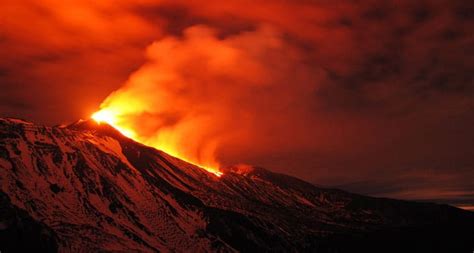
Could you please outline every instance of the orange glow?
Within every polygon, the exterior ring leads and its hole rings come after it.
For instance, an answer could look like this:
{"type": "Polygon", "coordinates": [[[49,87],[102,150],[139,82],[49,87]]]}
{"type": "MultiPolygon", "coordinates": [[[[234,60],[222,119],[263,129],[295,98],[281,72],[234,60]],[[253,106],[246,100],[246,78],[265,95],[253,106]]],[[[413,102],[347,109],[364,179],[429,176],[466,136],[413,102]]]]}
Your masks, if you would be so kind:
{"type": "Polygon", "coordinates": [[[93,119],[99,123],[106,123],[110,125],[116,129],[120,132],[125,136],[143,144],[154,147],[180,159],[184,161],[195,165],[217,176],[218,177],[222,176],[223,173],[218,170],[218,164],[213,157],[209,157],[205,160],[200,162],[196,161],[192,158],[185,157],[180,151],[178,147],[173,143],[168,143],[165,141],[151,141],[146,138],[142,137],[125,121],[121,111],[108,108],[104,108],[94,113],[91,117],[93,119]]]}
{"type": "MultiPolygon", "coordinates": [[[[170,36],[155,41],[146,48],[146,62],[129,77],[123,86],[111,93],[102,103],[99,111],[91,116],[95,121],[108,123],[126,136],[146,145],[154,147],[183,160],[201,167],[218,176],[222,174],[218,169],[219,165],[216,159],[217,150],[227,146],[228,140],[236,140],[248,143],[255,141],[252,134],[257,118],[262,120],[269,115],[265,108],[280,107],[288,98],[281,99],[282,94],[288,94],[279,89],[285,89],[286,78],[271,73],[295,72],[289,69],[291,60],[298,54],[287,55],[287,47],[280,38],[280,33],[271,26],[263,25],[253,32],[236,37],[220,39],[212,28],[200,24],[186,29],[182,38],[170,36]],[[274,82],[278,83],[275,95],[265,96],[279,98],[267,103],[268,99],[261,99],[256,91],[261,90],[270,85],[275,86],[274,82]],[[271,63],[265,61],[270,55],[271,63]]],[[[270,135],[256,133],[257,137],[270,135]]],[[[291,86],[291,93],[296,88],[291,86]]],[[[273,119],[265,122],[276,122],[273,119]]],[[[302,84],[308,83],[301,79],[302,84]]]]}
{"type": "Polygon", "coordinates": [[[117,113],[110,110],[105,109],[97,112],[93,114],[91,118],[95,120],[96,122],[101,123],[106,123],[112,126],[120,132],[125,136],[127,137],[135,140],[137,135],[132,129],[121,127],[119,123],[120,122],[118,119],[119,117],[117,113]]]}

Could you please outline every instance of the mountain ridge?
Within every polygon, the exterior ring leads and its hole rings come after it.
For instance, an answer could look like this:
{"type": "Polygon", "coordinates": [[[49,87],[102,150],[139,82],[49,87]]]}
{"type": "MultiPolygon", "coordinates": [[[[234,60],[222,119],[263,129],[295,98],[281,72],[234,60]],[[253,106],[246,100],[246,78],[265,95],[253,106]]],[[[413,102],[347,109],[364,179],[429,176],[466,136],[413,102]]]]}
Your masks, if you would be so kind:
{"type": "MultiPolygon", "coordinates": [[[[244,251],[297,251],[342,252],[368,246],[361,242],[374,238],[382,242],[380,245],[372,243],[376,251],[387,241],[393,244],[412,239],[402,236],[407,231],[422,231],[428,234],[420,243],[424,248],[438,250],[449,248],[470,249],[473,236],[474,215],[450,206],[370,197],[349,193],[341,190],[320,188],[299,179],[252,166],[231,166],[223,169],[224,173],[220,178],[198,167],[125,137],[108,125],[99,125],[91,121],[80,121],[68,126],[50,127],[41,126],[22,120],[0,118],[0,146],[1,192],[4,196],[7,213],[18,213],[37,231],[46,231],[52,243],[43,246],[50,251],[72,252],[111,251],[123,252],[192,251],[219,251],[223,252],[244,251]],[[429,230],[437,231],[450,241],[443,244],[429,230]],[[455,234],[449,230],[459,226],[455,234]],[[377,237],[386,233],[387,237],[377,237]]],[[[13,224],[11,215],[0,215],[1,224],[13,224]]],[[[15,226],[4,225],[6,230],[15,226]]]]}

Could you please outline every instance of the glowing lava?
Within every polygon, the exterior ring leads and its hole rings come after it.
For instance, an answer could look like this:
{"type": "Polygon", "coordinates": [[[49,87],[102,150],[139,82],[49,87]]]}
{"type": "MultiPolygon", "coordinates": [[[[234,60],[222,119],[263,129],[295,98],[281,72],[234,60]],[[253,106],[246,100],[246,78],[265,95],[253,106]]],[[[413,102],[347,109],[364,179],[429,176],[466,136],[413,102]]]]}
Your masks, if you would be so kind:
{"type": "Polygon", "coordinates": [[[91,118],[95,120],[96,122],[101,123],[105,122],[111,126],[112,126],[120,132],[125,136],[132,139],[136,140],[137,138],[137,134],[131,129],[120,126],[119,122],[120,124],[118,113],[115,112],[110,110],[105,109],[97,112],[93,114],[91,118]]]}
{"type": "Polygon", "coordinates": [[[104,108],[94,113],[91,117],[93,119],[98,123],[106,123],[115,128],[125,136],[143,144],[147,145],[152,146],[180,159],[184,161],[195,165],[219,177],[224,174],[217,169],[218,165],[212,166],[202,164],[198,162],[192,160],[181,155],[179,151],[174,148],[173,149],[173,145],[168,145],[162,142],[155,142],[147,140],[143,138],[127,123],[123,117],[121,112],[119,111],[108,108],[104,108]]]}

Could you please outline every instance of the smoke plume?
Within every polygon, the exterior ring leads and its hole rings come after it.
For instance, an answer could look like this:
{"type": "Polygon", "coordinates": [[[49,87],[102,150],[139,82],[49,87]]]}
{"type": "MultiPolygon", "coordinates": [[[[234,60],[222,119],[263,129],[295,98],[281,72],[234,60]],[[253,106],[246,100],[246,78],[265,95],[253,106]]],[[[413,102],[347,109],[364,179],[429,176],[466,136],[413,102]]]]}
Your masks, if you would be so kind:
{"type": "MultiPolygon", "coordinates": [[[[112,112],[119,120],[115,123],[125,129],[130,129],[138,140],[195,163],[210,167],[218,167],[215,151],[223,145],[235,145],[239,142],[251,142],[267,135],[266,141],[271,142],[286,125],[290,122],[298,123],[302,118],[298,111],[303,109],[305,95],[314,92],[317,87],[318,72],[312,72],[303,64],[304,56],[300,50],[287,44],[282,38],[282,34],[269,25],[260,25],[255,31],[246,31],[221,39],[213,29],[202,25],[197,25],[186,29],[181,37],[168,36],[152,43],[146,50],[147,60],[129,79],[124,86],[110,95],[101,106],[102,110],[112,112]]],[[[285,131],[295,130],[287,127],[285,131]]]]}

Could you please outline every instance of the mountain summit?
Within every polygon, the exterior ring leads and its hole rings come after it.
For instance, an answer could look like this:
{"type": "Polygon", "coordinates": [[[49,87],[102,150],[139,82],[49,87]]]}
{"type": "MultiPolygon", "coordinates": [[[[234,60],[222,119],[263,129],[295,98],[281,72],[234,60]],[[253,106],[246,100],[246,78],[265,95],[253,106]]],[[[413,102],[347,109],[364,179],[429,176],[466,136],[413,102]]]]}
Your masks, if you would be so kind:
{"type": "Polygon", "coordinates": [[[90,121],[81,121],[68,126],[48,127],[40,126],[21,120],[5,118],[0,120],[0,203],[0,252],[18,252],[28,250],[56,252],[160,252],[284,252],[312,251],[317,252],[350,252],[359,251],[398,252],[402,250],[416,250],[420,252],[442,252],[472,251],[474,244],[474,214],[451,206],[367,197],[333,189],[322,189],[299,179],[250,166],[233,166],[223,169],[224,174],[220,177],[158,150],[143,145],[125,137],[108,125],[99,125],[90,121]]]}

